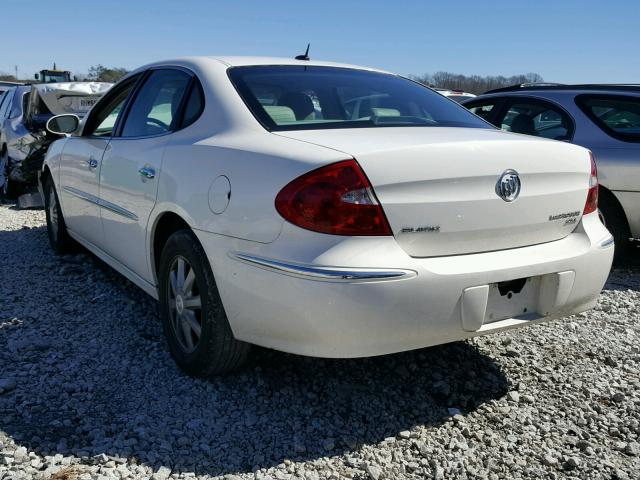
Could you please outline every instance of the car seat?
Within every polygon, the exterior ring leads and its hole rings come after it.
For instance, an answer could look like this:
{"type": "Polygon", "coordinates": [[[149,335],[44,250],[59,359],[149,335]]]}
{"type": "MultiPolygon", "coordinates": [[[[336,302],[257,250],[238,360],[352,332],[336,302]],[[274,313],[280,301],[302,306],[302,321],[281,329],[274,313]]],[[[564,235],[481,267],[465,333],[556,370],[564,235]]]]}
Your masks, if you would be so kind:
{"type": "Polygon", "coordinates": [[[529,135],[536,135],[534,123],[532,118],[525,114],[518,114],[514,119],[511,125],[511,132],[529,135]]]}
{"type": "Polygon", "coordinates": [[[279,98],[278,105],[289,107],[294,113],[297,120],[310,120],[315,119],[315,108],[313,102],[309,96],[301,92],[286,92],[279,98]]]}

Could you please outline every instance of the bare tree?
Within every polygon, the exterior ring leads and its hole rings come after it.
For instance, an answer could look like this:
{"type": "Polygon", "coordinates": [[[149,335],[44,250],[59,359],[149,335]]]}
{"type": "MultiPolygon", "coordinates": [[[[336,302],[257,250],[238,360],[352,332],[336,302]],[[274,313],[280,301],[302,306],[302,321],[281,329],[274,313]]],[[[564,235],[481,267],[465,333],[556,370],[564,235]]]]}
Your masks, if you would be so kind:
{"type": "Polygon", "coordinates": [[[488,90],[517,84],[530,83],[538,83],[544,81],[542,76],[536,73],[530,73],[510,76],[510,77],[500,76],[493,76],[467,75],[440,71],[433,74],[426,74],[419,76],[411,76],[411,78],[419,82],[432,87],[448,89],[462,90],[469,93],[480,94],[488,90]]]}
{"type": "Polygon", "coordinates": [[[9,74],[6,72],[0,72],[0,81],[17,81],[14,75],[10,74],[9,74]]]}
{"type": "Polygon", "coordinates": [[[99,64],[100,65],[91,66],[89,69],[89,78],[96,81],[109,82],[116,82],[122,77],[128,73],[127,69],[119,67],[115,67],[109,68],[99,64]]]}

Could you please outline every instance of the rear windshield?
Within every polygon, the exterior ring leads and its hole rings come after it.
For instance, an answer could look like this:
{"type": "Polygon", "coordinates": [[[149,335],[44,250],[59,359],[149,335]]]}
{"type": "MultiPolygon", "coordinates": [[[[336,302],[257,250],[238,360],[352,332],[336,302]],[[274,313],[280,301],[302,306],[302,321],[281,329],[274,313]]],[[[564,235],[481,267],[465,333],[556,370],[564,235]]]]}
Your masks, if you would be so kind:
{"type": "Polygon", "coordinates": [[[640,142],[640,97],[600,95],[581,95],[575,100],[581,109],[603,130],[612,137],[625,141],[632,142],[640,142]]]}
{"type": "Polygon", "coordinates": [[[363,128],[405,126],[428,127],[442,126],[453,127],[493,128],[465,109],[446,99],[439,94],[417,83],[394,75],[346,68],[310,66],[250,66],[229,68],[229,77],[239,93],[256,118],[269,130],[303,130],[337,128],[363,128]]]}

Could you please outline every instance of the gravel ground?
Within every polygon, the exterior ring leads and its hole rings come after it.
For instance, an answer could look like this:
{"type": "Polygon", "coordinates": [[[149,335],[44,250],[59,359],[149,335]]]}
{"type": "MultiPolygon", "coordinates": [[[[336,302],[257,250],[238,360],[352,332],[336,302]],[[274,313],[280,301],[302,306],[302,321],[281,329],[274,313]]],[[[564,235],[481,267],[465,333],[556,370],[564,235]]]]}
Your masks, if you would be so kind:
{"type": "Polygon", "coordinates": [[[11,479],[225,478],[229,479],[550,478],[640,478],[640,269],[614,270],[595,311],[551,324],[418,351],[363,360],[311,359],[258,349],[245,371],[207,382],[188,378],[177,369],[166,350],[154,301],[90,255],[55,257],[49,250],[42,211],[20,211],[1,205],[0,214],[0,480],[11,479]]]}

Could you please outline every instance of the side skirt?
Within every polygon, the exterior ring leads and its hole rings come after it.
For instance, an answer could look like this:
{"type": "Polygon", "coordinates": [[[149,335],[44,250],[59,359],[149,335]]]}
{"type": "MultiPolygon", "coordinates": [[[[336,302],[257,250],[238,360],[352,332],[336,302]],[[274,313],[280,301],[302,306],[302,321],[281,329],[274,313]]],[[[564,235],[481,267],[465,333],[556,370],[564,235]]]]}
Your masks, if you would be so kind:
{"type": "Polygon", "coordinates": [[[100,259],[140,288],[146,293],[156,300],[159,299],[157,287],[151,283],[148,282],[117,260],[93,244],[68,229],[68,232],[71,237],[86,248],[100,259]]]}

